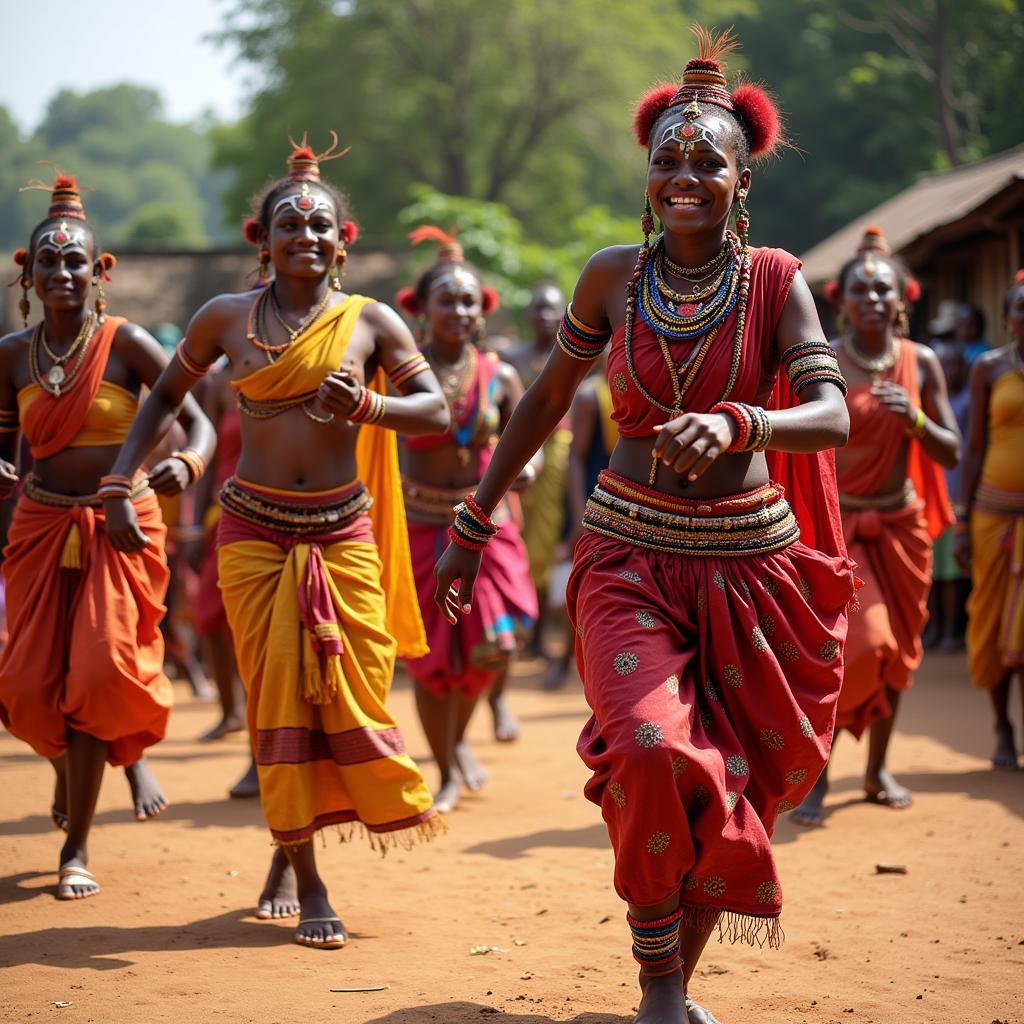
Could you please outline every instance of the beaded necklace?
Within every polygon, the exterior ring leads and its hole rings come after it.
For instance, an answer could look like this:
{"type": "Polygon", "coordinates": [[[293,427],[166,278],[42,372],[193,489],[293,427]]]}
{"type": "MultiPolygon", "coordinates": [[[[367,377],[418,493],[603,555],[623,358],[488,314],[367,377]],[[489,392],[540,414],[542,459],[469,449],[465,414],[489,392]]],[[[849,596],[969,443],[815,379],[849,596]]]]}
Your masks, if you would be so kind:
{"type": "Polygon", "coordinates": [[[478,377],[479,352],[475,345],[467,344],[464,349],[464,358],[455,364],[439,364],[430,345],[423,352],[438,378],[450,411],[451,421],[450,433],[457,447],[459,460],[464,466],[470,462],[470,446],[476,433],[483,403],[478,401],[477,413],[459,426],[463,418],[468,415],[472,402],[478,398],[475,387],[478,377]]]}
{"type": "Polygon", "coordinates": [[[684,267],[672,261],[665,250],[662,237],[661,258],[664,266],[673,276],[692,281],[698,281],[722,269],[726,262],[731,250],[728,238],[724,241],[719,251],[712,259],[697,267],[692,268],[684,267]]]}
{"type": "Polygon", "coordinates": [[[894,338],[890,338],[885,350],[878,356],[869,356],[859,349],[853,336],[849,335],[843,338],[842,344],[847,355],[854,364],[871,376],[873,381],[879,380],[881,376],[895,365],[899,354],[899,342],[894,338]]]}
{"type": "Polygon", "coordinates": [[[303,319],[298,328],[292,328],[283,318],[278,311],[276,296],[272,294],[273,284],[263,289],[252,306],[247,320],[246,337],[249,342],[264,352],[269,363],[273,363],[277,357],[287,349],[325,310],[330,300],[332,292],[328,288],[322,298],[303,319]],[[275,315],[289,335],[288,341],[278,344],[269,343],[261,339],[267,335],[266,322],[266,308],[273,301],[275,315]]]}
{"type": "Polygon", "coordinates": [[[40,388],[55,398],[71,390],[79,374],[92,339],[100,322],[99,316],[94,312],[90,312],[69,349],[63,356],[56,356],[46,343],[44,323],[40,322],[34,332],[30,343],[29,358],[31,375],[40,388]],[[41,346],[54,363],[44,377],[39,364],[39,350],[41,346]],[[70,370],[65,370],[65,365],[77,353],[77,357],[70,370]]]}

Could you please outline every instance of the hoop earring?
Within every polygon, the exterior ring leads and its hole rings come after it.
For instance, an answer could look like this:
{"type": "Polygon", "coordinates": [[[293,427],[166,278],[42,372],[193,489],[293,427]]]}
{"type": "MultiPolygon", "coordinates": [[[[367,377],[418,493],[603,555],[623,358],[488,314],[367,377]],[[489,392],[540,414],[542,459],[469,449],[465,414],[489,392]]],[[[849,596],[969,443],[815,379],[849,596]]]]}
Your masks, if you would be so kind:
{"type": "Polygon", "coordinates": [[[32,287],[32,279],[22,275],[20,282],[23,292],[18,305],[19,311],[22,317],[24,327],[27,327],[29,323],[30,309],[29,292],[32,287]]]}
{"type": "Polygon", "coordinates": [[[895,327],[895,331],[900,337],[909,338],[910,332],[909,321],[905,305],[901,300],[898,306],[895,327]]]}
{"type": "Polygon", "coordinates": [[[258,281],[262,284],[266,284],[269,280],[269,276],[270,252],[268,248],[261,246],[258,253],[258,270],[257,268],[258,281]]]}
{"type": "Polygon", "coordinates": [[[342,291],[342,286],[341,282],[345,272],[344,267],[347,257],[347,251],[344,247],[338,250],[335,263],[332,266],[329,272],[330,286],[335,291],[342,291]]]}
{"type": "Polygon", "coordinates": [[[103,285],[103,276],[102,274],[94,278],[93,283],[97,290],[94,306],[97,315],[102,322],[104,318],[107,306],[103,285]]]}
{"type": "Polygon", "coordinates": [[[736,206],[736,223],[737,233],[742,250],[746,251],[749,247],[749,228],[750,222],[748,209],[745,203],[745,199],[747,194],[746,190],[742,190],[737,193],[736,206]]]}

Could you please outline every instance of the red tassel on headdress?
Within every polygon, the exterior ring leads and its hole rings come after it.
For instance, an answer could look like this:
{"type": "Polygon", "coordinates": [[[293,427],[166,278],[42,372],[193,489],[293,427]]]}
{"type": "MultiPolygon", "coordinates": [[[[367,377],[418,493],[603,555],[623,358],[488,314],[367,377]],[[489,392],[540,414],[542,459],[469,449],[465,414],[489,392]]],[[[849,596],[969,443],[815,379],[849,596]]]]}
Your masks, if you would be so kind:
{"type": "Polygon", "coordinates": [[[330,133],[332,140],[332,145],[322,153],[316,154],[308,144],[307,132],[303,134],[301,142],[297,144],[294,139],[289,138],[293,149],[288,161],[288,177],[295,180],[320,181],[320,163],[340,158],[348,153],[352,147],[347,147],[339,152],[335,152],[339,142],[337,134],[332,129],[330,133]]]}
{"type": "Polygon", "coordinates": [[[1014,277],[1014,282],[1018,284],[1024,283],[1024,269],[1019,269],[1016,273],[1014,277]]]}
{"type": "Polygon", "coordinates": [[[922,291],[919,283],[914,277],[909,277],[906,282],[904,293],[904,297],[907,302],[912,304],[916,302],[920,299],[922,291]]]}
{"type": "Polygon", "coordinates": [[[55,164],[40,160],[40,164],[46,164],[54,169],[56,176],[52,186],[32,179],[18,191],[35,190],[47,191],[51,193],[51,202],[46,219],[71,218],[86,221],[86,216],[81,197],[81,191],[74,176],[63,174],[55,164]]]}
{"type": "Polygon", "coordinates": [[[404,287],[397,292],[395,299],[397,305],[405,312],[411,316],[418,316],[421,311],[420,304],[416,297],[415,290],[410,287],[404,287]]]}
{"type": "Polygon", "coordinates": [[[345,220],[340,227],[340,236],[342,243],[346,246],[353,245],[359,236],[359,230],[357,225],[351,220],[345,220]]]}
{"type": "Polygon", "coordinates": [[[28,254],[26,249],[18,247],[13,254],[13,262],[20,267],[26,266],[28,254]]]}
{"type": "Polygon", "coordinates": [[[481,288],[482,296],[482,312],[486,315],[496,311],[500,306],[500,298],[496,290],[483,284],[481,288]]]}
{"type": "Polygon", "coordinates": [[[839,286],[837,281],[833,280],[827,283],[824,287],[824,296],[827,302],[834,306],[838,306],[840,302],[839,286]]]}
{"type": "Polygon", "coordinates": [[[461,262],[465,259],[463,249],[454,236],[456,228],[452,228],[449,233],[434,225],[423,225],[410,231],[408,237],[413,245],[419,245],[426,241],[435,241],[440,244],[436,258],[437,262],[461,262]]]}
{"type": "Polygon", "coordinates": [[[260,226],[258,221],[252,217],[247,217],[243,223],[242,234],[246,241],[253,245],[258,245],[260,237],[260,226]]]}

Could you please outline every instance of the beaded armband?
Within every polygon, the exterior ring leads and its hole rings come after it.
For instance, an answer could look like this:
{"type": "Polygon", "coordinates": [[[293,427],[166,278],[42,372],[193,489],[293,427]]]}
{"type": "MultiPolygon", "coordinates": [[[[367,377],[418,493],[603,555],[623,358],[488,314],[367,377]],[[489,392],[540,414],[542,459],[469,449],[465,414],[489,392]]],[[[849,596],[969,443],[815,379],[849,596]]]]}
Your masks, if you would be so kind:
{"type": "Polygon", "coordinates": [[[204,377],[210,370],[210,366],[204,366],[194,361],[189,355],[185,347],[185,338],[177,346],[175,350],[175,355],[185,372],[198,380],[204,377]]]}
{"type": "Polygon", "coordinates": [[[721,402],[711,407],[710,412],[728,415],[737,424],[738,434],[728,450],[732,452],[763,452],[772,438],[773,428],[766,412],[762,407],[733,402],[721,402]]]}
{"type": "Polygon", "coordinates": [[[392,385],[396,390],[400,391],[403,385],[417,375],[430,369],[429,363],[421,352],[417,352],[388,370],[387,374],[392,385]]]}
{"type": "Polygon", "coordinates": [[[386,411],[385,397],[363,386],[361,396],[356,408],[348,418],[351,424],[375,424],[382,419],[386,411]]]}
{"type": "Polygon", "coordinates": [[[836,355],[829,345],[821,340],[801,342],[787,350],[782,359],[782,366],[789,378],[793,391],[797,396],[807,385],[818,382],[828,382],[836,385],[845,396],[847,392],[847,384],[840,370],[836,355]]]}
{"type": "Polygon", "coordinates": [[[17,431],[19,428],[19,414],[17,410],[0,410],[0,433],[17,431]]]}
{"type": "Polygon", "coordinates": [[[556,337],[558,345],[567,355],[580,360],[593,360],[599,357],[612,334],[611,328],[604,330],[593,328],[577,318],[570,303],[567,307],[558,329],[556,337]]]}
{"type": "Polygon", "coordinates": [[[484,549],[489,541],[498,531],[498,527],[476,502],[472,495],[467,495],[463,502],[454,508],[455,519],[448,531],[448,536],[453,543],[468,550],[480,551],[484,549]]]}
{"type": "Polygon", "coordinates": [[[199,453],[192,447],[173,452],[171,457],[183,462],[189,472],[190,480],[190,484],[194,484],[203,474],[206,468],[205,461],[199,453]]]}

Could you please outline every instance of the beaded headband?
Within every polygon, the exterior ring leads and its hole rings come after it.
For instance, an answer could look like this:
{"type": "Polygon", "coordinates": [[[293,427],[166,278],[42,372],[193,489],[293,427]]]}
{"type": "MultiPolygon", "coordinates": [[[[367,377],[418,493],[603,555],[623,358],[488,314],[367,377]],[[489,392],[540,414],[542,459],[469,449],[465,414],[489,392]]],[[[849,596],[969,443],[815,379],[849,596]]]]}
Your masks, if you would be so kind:
{"type": "Polygon", "coordinates": [[[671,140],[680,143],[684,155],[689,155],[697,143],[702,142],[717,148],[717,133],[705,126],[695,122],[701,113],[696,101],[692,101],[683,111],[685,122],[668,125],[664,130],[658,146],[662,146],[671,140]]]}

